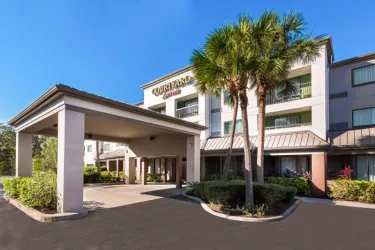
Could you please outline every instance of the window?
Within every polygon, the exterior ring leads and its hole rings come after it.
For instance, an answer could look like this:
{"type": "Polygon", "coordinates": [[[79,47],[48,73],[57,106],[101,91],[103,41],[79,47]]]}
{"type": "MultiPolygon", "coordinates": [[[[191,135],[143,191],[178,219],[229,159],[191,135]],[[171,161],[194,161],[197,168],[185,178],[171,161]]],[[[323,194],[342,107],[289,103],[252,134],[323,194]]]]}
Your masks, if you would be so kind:
{"type": "Polygon", "coordinates": [[[291,116],[275,118],[274,123],[276,127],[280,127],[287,126],[293,124],[300,124],[301,122],[301,115],[294,115],[292,116],[291,116]]]}
{"type": "Polygon", "coordinates": [[[104,144],[104,151],[110,151],[110,144],[104,144]]]}
{"type": "Polygon", "coordinates": [[[116,147],[121,147],[127,145],[124,143],[116,143],[116,147]]]}
{"type": "Polygon", "coordinates": [[[193,98],[195,99],[191,99],[186,101],[182,101],[177,103],[177,109],[185,108],[188,107],[198,105],[198,98],[193,98]]]}
{"type": "Polygon", "coordinates": [[[353,127],[357,127],[366,126],[375,125],[375,108],[366,108],[368,109],[353,110],[353,127]]]}
{"type": "Polygon", "coordinates": [[[375,181],[375,156],[369,155],[365,156],[358,156],[357,159],[357,179],[361,180],[370,181],[375,181]]]}
{"type": "Polygon", "coordinates": [[[92,145],[88,145],[87,148],[87,152],[92,152],[92,145]]]}
{"type": "Polygon", "coordinates": [[[293,171],[297,171],[296,157],[292,156],[290,157],[281,157],[281,173],[283,177],[284,175],[284,174],[287,168],[288,169],[293,171]]]}
{"type": "Polygon", "coordinates": [[[166,107],[162,107],[160,108],[152,109],[152,111],[162,114],[166,114],[166,107]]]}
{"type": "Polygon", "coordinates": [[[352,85],[354,86],[363,85],[361,84],[375,83],[375,65],[370,65],[365,67],[357,68],[352,70],[352,85]]]}
{"type": "MultiPolygon", "coordinates": [[[[224,133],[225,135],[229,135],[231,133],[232,125],[232,121],[226,121],[228,122],[224,122],[224,133]]],[[[236,123],[235,133],[237,134],[239,133],[243,133],[243,131],[242,120],[237,120],[236,123]]]]}

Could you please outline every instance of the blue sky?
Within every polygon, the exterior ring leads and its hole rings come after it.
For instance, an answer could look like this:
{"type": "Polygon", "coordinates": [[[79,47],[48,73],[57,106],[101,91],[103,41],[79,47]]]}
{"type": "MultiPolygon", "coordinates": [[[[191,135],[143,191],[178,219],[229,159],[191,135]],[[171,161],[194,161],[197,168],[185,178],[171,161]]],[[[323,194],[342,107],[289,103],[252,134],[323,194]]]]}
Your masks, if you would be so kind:
{"type": "Polygon", "coordinates": [[[201,46],[207,33],[225,23],[235,20],[240,13],[247,13],[255,17],[259,16],[265,9],[272,9],[281,13],[293,10],[303,12],[308,22],[308,28],[314,30],[314,34],[326,34],[332,36],[335,51],[336,61],[375,51],[374,13],[375,1],[347,1],[331,0],[299,1],[206,0],[71,0],[37,1],[2,0],[0,7],[0,122],[6,122],[55,84],[60,83],[107,97],[133,104],[143,99],[143,93],[139,86],[189,64],[189,60],[192,50],[201,46]]]}

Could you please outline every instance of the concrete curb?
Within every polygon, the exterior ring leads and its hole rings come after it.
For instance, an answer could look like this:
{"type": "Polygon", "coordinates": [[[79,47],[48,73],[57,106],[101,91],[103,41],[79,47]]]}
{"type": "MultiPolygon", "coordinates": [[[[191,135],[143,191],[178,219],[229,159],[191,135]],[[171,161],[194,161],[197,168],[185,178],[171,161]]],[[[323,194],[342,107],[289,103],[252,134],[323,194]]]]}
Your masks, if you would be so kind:
{"type": "Polygon", "coordinates": [[[375,204],[371,203],[358,202],[354,201],[337,200],[327,199],[318,198],[304,197],[297,197],[300,199],[305,202],[314,203],[324,204],[328,205],[332,205],[343,206],[360,208],[375,209],[375,204]]]}
{"type": "Polygon", "coordinates": [[[77,219],[85,217],[88,213],[88,211],[85,207],[83,213],[67,213],[49,214],[45,214],[38,211],[32,208],[27,207],[17,200],[9,197],[8,198],[5,194],[4,198],[11,204],[32,218],[38,221],[43,222],[53,222],[71,220],[77,219]]]}
{"type": "Polygon", "coordinates": [[[278,216],[263,218],[254,218],[238,216],[233,216],[227,215],[213,211],[204,201],[199,198],[183,194],[185,198],[199,202],[204,210],[209,213],[215,216],[226,219],[235,221],[248,222],[266,222],[279,221],[285,218],[291,214],[298,206],[302,201],[301,199],[297,199],[282,215],[278,216]]]}

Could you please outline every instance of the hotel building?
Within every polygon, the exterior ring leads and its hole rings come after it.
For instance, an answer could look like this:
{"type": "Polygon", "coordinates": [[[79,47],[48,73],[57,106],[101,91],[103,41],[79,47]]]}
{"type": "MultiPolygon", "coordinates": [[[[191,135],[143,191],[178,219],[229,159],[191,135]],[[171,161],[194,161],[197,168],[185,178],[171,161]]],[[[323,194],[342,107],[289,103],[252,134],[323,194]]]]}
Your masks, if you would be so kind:
{"type": "MultiPolygon", "coordinates": [[[[282,176],[286,169],[296,170],[300,175],[311,172],[315,195],[325,194],[328,179],[335,178],[346,165],[350,165],[354,171],[353,178],[375,181],[375,83],[375,57],[375,53],[357,57],[335,63],[332,41],[329,36],[321,48],[320,55],[312,64],[295,63],[289,74],[289,79],[296,84],[297,93],[280,99],[276,94],[271,94],[267,97],[265,127],[265,176],[282,176]]],[[[226,152],[228,148],[231,127],[236,125],[236,132],[230,170],[235,175],[243,175],[243,149],[241,112],[239,112],[236,123],[232,124],[232,108],[224,102],[227,93],[223,92],[219,98],[197,92],[194,86],[195,81],[191,65],[141,86],[144,93],[144,101],[134,105],[159,113],[208,127],[200,136],[200,178],[217,173],[222,173],[226,152]]],[[[101,164],[106,166],[111,170],[123,170],[127,145],[122,143],[100,142],[99,147],[101,164]]],[[[154,157],[150,155],[147,162],[149,173],[160,173],[164,181],[176,182],[176,158],[172,155],[154,157]]],[[[250,138],[253,148],[253,176],[256,177],[257,122],[258,116],[257,97],[253,91],[248,91],[249,100],[248,115],[250,138]]],[[[95,165],[96,141],[85,140],[85,165],[95,165]]],[[[136,160],[136,178],[140,180],[141,170],[141,160],[136,160]]],[[[182,178],[186,180],[186,157],[182,157],[182,178]]],[[[156,138],[150,135],[150,140],[156,138]]]]}

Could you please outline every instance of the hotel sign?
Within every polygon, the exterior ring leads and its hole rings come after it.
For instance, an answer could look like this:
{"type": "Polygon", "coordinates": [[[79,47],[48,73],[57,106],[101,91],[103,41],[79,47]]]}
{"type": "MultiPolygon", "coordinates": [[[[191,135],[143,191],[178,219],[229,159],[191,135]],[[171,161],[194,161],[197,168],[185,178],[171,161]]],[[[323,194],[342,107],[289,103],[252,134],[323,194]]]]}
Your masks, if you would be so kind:
{"type": "Polygon", "coordinates": [[[177,95],[181,93],[181,89],[180,88],[185,86],[192,82],[195,79],[191,76],[186,76],[170,82],[169,82],[153,89],[152,88],[152,93],[157,96],[162,95],[164,96],[161,98],[166,99],[170,97],[170,96],[177,95]]]}

